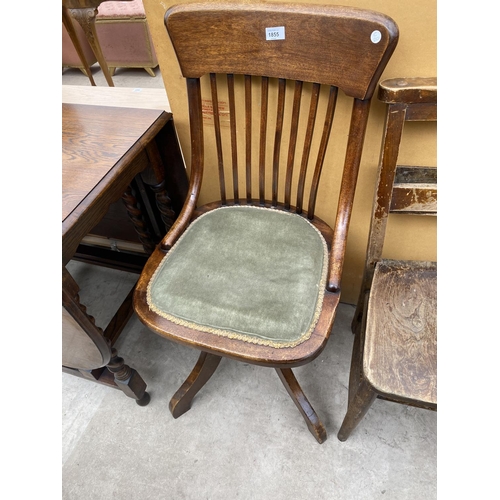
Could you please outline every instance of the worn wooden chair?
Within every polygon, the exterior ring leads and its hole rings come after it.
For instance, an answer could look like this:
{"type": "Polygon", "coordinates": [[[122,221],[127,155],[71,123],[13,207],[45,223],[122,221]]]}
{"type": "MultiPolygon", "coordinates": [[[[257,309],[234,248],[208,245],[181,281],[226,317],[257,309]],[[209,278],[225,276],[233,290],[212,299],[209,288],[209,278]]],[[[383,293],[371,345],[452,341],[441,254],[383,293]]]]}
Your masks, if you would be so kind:
{"type": "Polygon", "coordinates": [[[375,12],[335,6],[290,5],[255,3],[213,3],[176,5],[166,12],[165,23],[187,84],[192,149],[189,196],[178,219],[149,260],[138,283],[134,299],[135,310],[143,323],[160,335],[202,351],[196,366],[169,404],[174,418],[189,410],[193,397],[213,374],[223,356],[275,369],[318,442],[326,440],[326,430],[304,395],[291,369],[314,360],[323,349],[329,336],[340,295],[340,283],[348,227],[372,92],[399,39],[397,26],[389,17],[375,12]],[[354,99],[350,129],[340,133],[347,142],[335,231],[315,215],[316,197],[339,89],[354,99]],[[208,151],[203,144],[214,144],[214,171],[205,176],[207,181],[219,172],[220,200],[196,208],[208,151]],[[317,138],[314,171],[306,169],[317,138]],[[313,134],[316,115],[323,117],[319,134],[313,134]],[[202,91],[206,86],[209,98],[204,101],[202,115],[202,91]],[[309,109],[304,115],[298,113],[304,100],[309,109]],[[224,113],[225,98],[228,102],[229,118],[224,113]],[[296,155],[301,167],[294,169],[296,155]],[[259,149],[254,159],[252,145],[259,149]],[[229,172],[224,172],[225,163],[229,163],[229,172]],[[266,149],[269,135],[271,146],[266,149]]]}
{"type": "Polygon", "coordinates": [[[437,171],[435,167],[398,166],[397,161],[404,125],[407,121],[437,121],[437,78],[386,79],[379,86],[379,99],[387,104],[386,123],[371,221],[363,281],[352,326],[355,336],[351,366],[347,412],[338,434],[340,440],[345,441],[361,420],[376,397],[431,409],[437,409],[437,338],[436,323],[437,301],[437,266],[435,262],[408,261],[381,259],[389,212],[437,216],[437,171]]]}

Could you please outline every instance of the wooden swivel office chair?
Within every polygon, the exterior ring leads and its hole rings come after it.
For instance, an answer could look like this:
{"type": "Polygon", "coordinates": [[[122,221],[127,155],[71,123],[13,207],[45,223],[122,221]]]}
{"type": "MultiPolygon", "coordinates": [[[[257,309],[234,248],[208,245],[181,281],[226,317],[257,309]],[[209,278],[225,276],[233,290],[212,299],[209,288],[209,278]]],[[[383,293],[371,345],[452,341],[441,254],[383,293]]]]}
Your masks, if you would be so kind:
{"type": "Polygon", "coordinates": [[[340,440],[345,441],[361,420],[377,397],[429,409],[437,410],[437,338],[436,323],[437,301],[437,264],[433,262],[407,261],[382,259],[383,245],[389,213],[411,214],[437,216],[437,169],[432,167],[397,166],[398,153],[405,121],[437,121],[437,78],[400,79],[384,80],[379,87],[379,99],[387,104],[387,113],[377,185],[372,214],[363,281],[352,326],[355,336],[351,366],[347,412],[338,434],[340,440]]]}
{"type": "Polygon", "coordinates": [[[179,218],[149,260],[138,283],[134,299],[135,310],[143,323],[160,335],[202,351],[197,364],[169,404],[174,418],[189,410],[192,399],[213,374],[223,356],[275,369],[318,442],[326,440],[326,430],[304,395],[291,369],[312,361],[320,354],[329,336],[340,295],[340,283],[348,227],[372,92],[399,39],[397,25],[387,16],[370,11],[334,6],[293,5],[258,3],[209,3],[175,5],[166,12],[165,23],[187,84],[192,151],[189,194],[179,218]],[[315,215],[316,197],[339,89],[353,99],[352,120],[335,142],[347,141],[336,222],[333,230],[315,215]],[[220,200],[197,208],[207,150],[203,146],[214,145],[215,167],[204,178],[208,181],[219,173],[220,200]],[[213,112],[213,125],[204,127],[202,108],[202,89],[207,89],[213,112]],[[219,112],[223,95],[228,102],[229,118],[219,112]],[[307,169],[316,143],[314,169],[307,169]],[[252,156],[254,144],[259,152],[252,156]],[[322,122],[314,129],[316,119],[322,122]]]}

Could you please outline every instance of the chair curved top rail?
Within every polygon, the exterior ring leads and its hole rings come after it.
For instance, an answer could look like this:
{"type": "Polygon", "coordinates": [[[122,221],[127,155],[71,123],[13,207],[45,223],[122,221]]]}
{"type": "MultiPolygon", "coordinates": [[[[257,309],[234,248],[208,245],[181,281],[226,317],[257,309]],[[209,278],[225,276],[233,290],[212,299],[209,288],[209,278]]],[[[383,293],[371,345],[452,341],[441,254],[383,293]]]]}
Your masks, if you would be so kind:
{"type": "Polygon", "coordinates": [[[245,4],[228,2],[190,3],[171,7],[165,14],[165,23],[174,46],[183,76],[187,78],[198,78],[208,73],[246,74],[311,82],[336,86],[352,97],[363,99],[371,97],[382,71],[396,46],[398,38],[398,27],[392,19],[381,13],[349,7],[326,5],[281,4],[277,10],[276,4],[256,3],[245,4]],[[265,31],[270,28],[283,28],[277,38],[267,39],[265,31]],[[357,29],[352,28],[354,19],[357,29]]]}

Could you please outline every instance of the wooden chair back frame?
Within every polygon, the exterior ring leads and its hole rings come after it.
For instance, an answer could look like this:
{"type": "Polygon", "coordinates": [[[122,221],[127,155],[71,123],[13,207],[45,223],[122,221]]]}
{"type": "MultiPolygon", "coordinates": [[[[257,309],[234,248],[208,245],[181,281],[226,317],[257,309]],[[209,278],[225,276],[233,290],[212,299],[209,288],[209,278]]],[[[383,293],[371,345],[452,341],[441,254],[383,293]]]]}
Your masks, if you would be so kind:
{"type": "Polygon", "coordinates": [[[173,228],[160,245],[163,250],[168,251],[191,220],[200,192],[204,166],[203,119],[201,77],[209,74],[217,155],[221,204],[256,204],[303,213],[304,199],[308,196],[307,219],[314,220],[318,188],[333,121],[339,88],[354,99],[336,216],[327,291],[339,292],[348,229],[372,94],[380,76],[397,43],[399,29],[391,19],[381,14],[359,9],[335,6],[282,5],[262,4],[211,3],[207,4],[186,4],[172,7],[166,12],[165,22],[187,84],[191,140],[191,160],[190,197],[173,228]],[[225,180],[218,92],[218,74],[225,74],[229,103],[232,192],[229,196],[225,180]],[[235,77],[244,77],[245,179],[245,196],[241,195],[239,188],[235,88],[235,77]],[[312,83],[311,97],[297,187],[296,206],[291,205],[292,184],[302,92],[305,82],[312,83]],[[258,156],[258,193],[252,193],[252,79],[261,76],[260,130],[258,156]],[[266,141],[269,110],[269,93],[270,79],[278,79],[278,92],[271,171],[272,189],[270,200],[265,197],[266,165],[266,141]],[[278,186],[280,154],[283,140],[284,108],[287,79],[294,81],[293,105],[286,163],[284,197],[280,200],[278,186]],[[321,84],[330,86],[325,118],[309,191],[305,189],[313,133],[316,121],[321,84]],[[286,26],[285,39],[268,41],[265,36],[267,26],[286,26]],[[201,59],[196,55],[201,52],[207,56],[201,59]],[[322,45],[321,53],[316,49],[322,45]]]}

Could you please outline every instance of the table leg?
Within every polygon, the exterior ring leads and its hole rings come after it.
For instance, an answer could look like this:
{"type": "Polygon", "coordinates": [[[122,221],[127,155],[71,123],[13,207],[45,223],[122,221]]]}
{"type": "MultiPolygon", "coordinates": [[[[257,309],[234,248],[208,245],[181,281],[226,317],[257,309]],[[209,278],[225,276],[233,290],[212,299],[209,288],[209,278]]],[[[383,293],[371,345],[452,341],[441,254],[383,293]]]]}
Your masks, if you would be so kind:
{"type": "Polygon", "coordinates": [[[119,357],[115,348],[111,349],[112,356],[111,360],[106,367],[107,367],[110,372],[114,374],[114,380],[116,384],[128,397],[136,399],[136,403],[141,406],[146,406],[150,400],[150,395],[145,391],[146,387],[146,384],[136,370],[130,368],[129,366],[125,364],[123,358],[119,357]]]}
{"type": "Polygon", "coordinates": [[[144,250],[147,255],[151,255],[156,246],[149,231],[141,209],[130,185],[128,188],[122,196],[122,198],[129,216],[133,224],[137,234],[143,246],[144,250]]]}
{"type": "MultiPolygon", "coordinates": [[[[150,397],[146,390],[146,384],[137,371],[125,364],[123,358],[119,357],[115,348],[111,348],[111,341],[104,336],[104,331],[95,324],[95,319],[86,312],[86,307],[80,302],[78,285],[64,266],[63,268],[62,291],[62,306],[73,320],[71,326],[67,321],[63,328],[63,371],[71,373],[120,389],[127,396],[136,400],[138,405],[144,406],[149,403],[150,397]]],[[[62,317],[68,319],[68,314],[62,317]]]]}
{"type": "Polygon", "coordinates": [[[152,141],[147,145],[146,150],[150,164],[156,178],[152,183],[147,183],[155,194],[156,202],[167,233],[174,223],[177,216],[172,206],[172,201],[166,189],[165,168],[159,149],[155,141],[152,141]]]}

